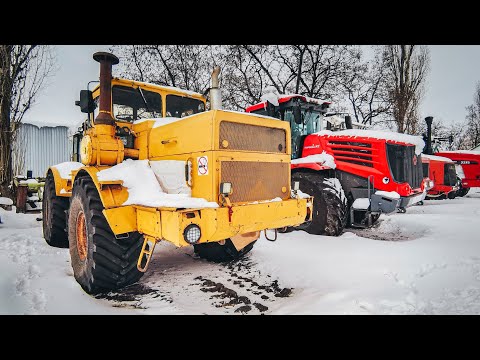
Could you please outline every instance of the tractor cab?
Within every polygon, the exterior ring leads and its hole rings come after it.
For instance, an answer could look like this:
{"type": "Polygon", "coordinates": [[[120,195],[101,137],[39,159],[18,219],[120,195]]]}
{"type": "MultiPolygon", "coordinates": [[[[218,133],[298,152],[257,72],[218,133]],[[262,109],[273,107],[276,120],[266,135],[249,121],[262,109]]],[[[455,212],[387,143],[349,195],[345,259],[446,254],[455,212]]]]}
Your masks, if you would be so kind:
{"type": "Polygon", "coordinates": [[[300,95],[295,94],[291,95],[284,95],[278,98],[278,107],[268,101],[265,101],[246,108],[246,112],[269,116],[289,122],[291,129],[292,151],[291,158],[296,159],[302,157],[303,146],[306,137],[311,134],[321,131],[324,127],[325,115],[331,102],[315,99],[300,95]]]}

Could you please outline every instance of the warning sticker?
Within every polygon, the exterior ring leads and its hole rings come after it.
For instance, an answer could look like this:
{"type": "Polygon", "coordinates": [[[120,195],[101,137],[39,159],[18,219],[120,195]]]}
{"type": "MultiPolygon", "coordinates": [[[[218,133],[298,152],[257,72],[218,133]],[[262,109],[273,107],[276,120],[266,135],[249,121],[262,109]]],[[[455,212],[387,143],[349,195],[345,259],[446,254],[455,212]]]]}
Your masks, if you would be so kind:
{"type": "Polygon", "coordinates": [[[197,157],[198,175],[208,175],[208,158],[207,156],[203,156],[201,157],[197,157]]]}

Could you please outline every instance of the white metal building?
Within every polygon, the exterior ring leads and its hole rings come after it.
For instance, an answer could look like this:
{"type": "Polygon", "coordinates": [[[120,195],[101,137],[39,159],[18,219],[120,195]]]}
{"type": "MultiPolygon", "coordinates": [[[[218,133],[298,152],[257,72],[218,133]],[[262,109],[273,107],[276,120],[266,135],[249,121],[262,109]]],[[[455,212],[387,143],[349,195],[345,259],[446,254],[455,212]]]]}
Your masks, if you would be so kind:
{"type": "Polygon", "coordinates": [[[13,146],[13,165],[14,175],[27,175],[27,170],[32,170],[32,177],[44,177],[49,167],[56,164],[70,160],[70,150],[67,126],[61,126],[45,124],[22,123],[17,135],[17,138],[13,146]]]}

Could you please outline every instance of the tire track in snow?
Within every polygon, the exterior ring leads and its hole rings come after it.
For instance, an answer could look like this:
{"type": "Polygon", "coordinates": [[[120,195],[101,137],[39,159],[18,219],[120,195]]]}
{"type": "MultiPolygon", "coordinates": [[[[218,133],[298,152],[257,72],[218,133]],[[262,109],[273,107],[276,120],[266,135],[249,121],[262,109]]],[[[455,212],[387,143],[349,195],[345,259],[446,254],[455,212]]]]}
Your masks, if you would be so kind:
{"type": "Polygon", "coordinates": [[[248,254],[245,258],[227,263],[219,264],[212,263],[198,258],[193,254],[193,249],[172,249],[171,244],[159,244],[149,269],[140,282],[124,289],[97,296],[97,298],[109,301],[111,306],[122,307],[132,307],[146,313],[156,313],[158,309],[167,305],[174,308],[179,313],[210,314],[261,314],[268,313],[271,305],[276,302],[287,301],[286,297],[292,296],[292,289],[281,287],[279,281],[273,278],[268,274],[264,274],[255,268],[255,263],[248,254]]]}

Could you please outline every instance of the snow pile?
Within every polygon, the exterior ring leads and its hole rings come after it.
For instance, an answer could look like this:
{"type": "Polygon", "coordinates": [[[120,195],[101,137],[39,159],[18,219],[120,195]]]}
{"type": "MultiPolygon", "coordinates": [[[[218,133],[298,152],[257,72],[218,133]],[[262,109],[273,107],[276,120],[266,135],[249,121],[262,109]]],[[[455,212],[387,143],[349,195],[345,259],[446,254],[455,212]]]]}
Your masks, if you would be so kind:
{"type": "Polygon", "coordinates": [[[291,164],[296,164],[317,163],[321,163],[321,165],[329,167],[335,170],[336,166],[334,158],[334,157],[324,151],[320,154],[310,155],[305,157],[292,160],[291,159],[291,164]]]}
{"type": "Polygon", "coordinates": [[[57,169],[62,179],[70,179],[71,177],[70,175],[71,171],[74,171],[79,169],[84,166],[82,163],[76,162],[65,162],[58,164],[51,167],[57,169]]]}
{"type": "Polygon", "coordinates": [[[394,141],[412,144],[416,146],[415,152],[418,156],[422,152],[425,145],[423,139],[419,136],[415,136],[406,134],[390,132],[386,131],[374,130],[350,129],[345,130],[333,132],[329,130],[325,130],[315,133],[315,134],[319,136],[340,137],[351,137],[353,138],[360,137],[394,141]]]}
{"type": "Polygon", "coordinates": [[[387,192],[389,191],[382,191],[378,190],[374,193],[377,195],[382,196],[393,199],[400,199],[400,195],[397,192],[393,191],[387,192]]]}
{"type": "Polygon", "coordinates": [[[186,163],[185,161],[169,160],[162,160],[160,161],[150,161],[150,166],[154,173],[164,192],[171,194],[186,194],[191,197],[191,191],[190,187],[186,184],[185,177],[185,167],[186,163]]]}
{"type": "MultiPolygon", "coordinates": [[[[214,202],[209,202],[202,198],[195,198],[191,197],[187,194],[169,194],[164,192],[154,172],[150,166],[148,160],[134,160],[129,159],[108,169],[102,170],[97,173],[97,177],[99,181],[123,181],[123,185],[128,189],[129,197],[122,205],[136,205],[154,207],[193,208],[217,208],[218,204],[214,202]]],[[[184,179],[184,170],[178,177],[184,179]]],[[[158,173],[161,166],[155,165],[158,173]]]]}
{"type": "Polygon", "coordinates": [[[0,197],[0,205],[10,206],[13,205],[13,201],[9,198],[4,197],[0,197]]]}
{"type": "Polygon", "coordinates": [[[421,154],[422,158],[426,158],[432,160],[440,161],[445,162],[453,162],[452,160],[446,157],[432,155],[424,154],[423,153],[421,154]]]}

